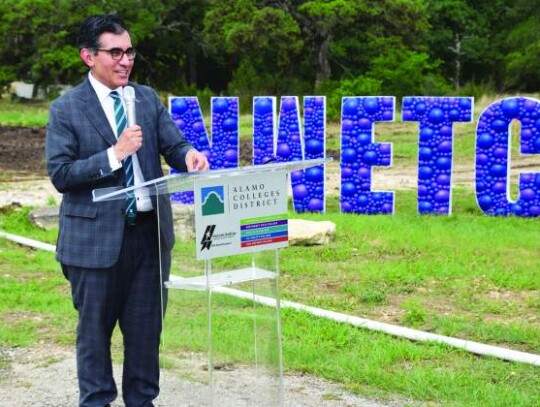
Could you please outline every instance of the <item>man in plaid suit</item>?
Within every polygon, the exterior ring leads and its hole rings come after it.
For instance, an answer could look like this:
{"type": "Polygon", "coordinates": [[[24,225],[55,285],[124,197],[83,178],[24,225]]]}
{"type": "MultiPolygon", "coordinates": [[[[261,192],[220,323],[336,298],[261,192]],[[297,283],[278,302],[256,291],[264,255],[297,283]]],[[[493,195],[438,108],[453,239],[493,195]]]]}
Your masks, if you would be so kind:
{"type": "Polygon", "coordinates": [[[171,166],[182,171],[203,171],[208,169],[207,159],[183,138],[152,88],[128,82],[136,54],[124,22],[113,14],[89,17],[81,25],[78,41],[81,59],[89,69],[88,75],[82,83],[51,104],[46,141],[47,169],[52,183],[63,196],[60,212],[57,258],[71,286],[74,307],[78,310],[77,343],[77,364],[80,394],[79,403],[81,407],[106,406],[117,397],[117,389],[113,378],[110,345],[113,329],[118,322],[124,338],[124,356],[122,394],[126,407],[151,406],[159,391],[159,347],[162,318],[161,299],[166,297],[160,282],[168,279],[171,251],[174,241],[171,206],[168,197],[153,195],[143,188],[136,192],[136,220],[126,222],[126,201],[122,199],[93,203],[92,189],[126,186],[126,158],[131,157],[135,185],[163,176],[160,155],[171,166]],[[119,126],[114,103],[120,103],[124,88],[128,84],[134,88],[136,97],[137,124],[123,128],[119,126]],[[160,222],[155,216],[159,210],[160,222]],[[161,239],[158,243],[158,226],[161,239]]]}

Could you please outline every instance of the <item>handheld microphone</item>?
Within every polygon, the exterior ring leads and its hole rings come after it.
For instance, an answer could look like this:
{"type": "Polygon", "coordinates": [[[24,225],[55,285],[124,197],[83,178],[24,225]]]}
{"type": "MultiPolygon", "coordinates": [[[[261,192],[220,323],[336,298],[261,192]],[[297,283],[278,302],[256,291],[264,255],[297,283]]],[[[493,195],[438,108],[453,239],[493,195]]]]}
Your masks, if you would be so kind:
{"type": "Polygon", "coordinates": [[[123,98],[126,108],[127,126],[130,127],[136,124],[136,117],[135,100],[136,100],[134,88],[130,86],[125,86],[123,90],[123,98]]]}

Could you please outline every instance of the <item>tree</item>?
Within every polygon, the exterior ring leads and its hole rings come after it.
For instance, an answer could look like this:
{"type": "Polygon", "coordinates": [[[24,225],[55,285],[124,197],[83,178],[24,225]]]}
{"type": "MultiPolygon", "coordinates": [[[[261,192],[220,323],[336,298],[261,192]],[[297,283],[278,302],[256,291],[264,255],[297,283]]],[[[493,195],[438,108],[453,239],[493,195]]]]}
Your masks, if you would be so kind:
{"type": "Polygon", "coordinates": [[[38,87],[56,83],[65,83],[81,73],[78,53],[75,45],[75,32],[72,25],[71,2],[67,1],[55,1],[4,0],[3,13],[0,18],[0,31],[3,41],[0,45],[0,55],[4,66],[10,66],[9,74],[4,76],[3,81],[11,81],[15,79],[24,80],[36,84],[35,91],[38,87]]]}
{"type": "Polygon", "coordinates": [[[153,1],[145,7],[132,7],[125,9],[125,15],[130,21],[130,29],[135,36],[140,53],[136,67],[135,75],[143,82],[174,92],[184,91],[189,88],[194,91],[198,86],[203,87],[208,84],[199,65],[204,66],[208,56],[207,48],[203,35],[203,20],[208,4],[207,0],[179,0],[153,1]]]}
{"type": "Polygon", "coordinates": [[[504,83],[508,89],[527,91],[532,92],[540,89],[540,34],[537,29],[540,23],[540,11],[534,2],[524,1],[517,1],[512,14],[508,19],[509,27],[505,49],[507,55],[504,57],[505,79],[504,83]]]}
{"type": "Polygon", "coordinates": [[[304,16],[304,27],[313,41],[316,54],[316,73],[315,88],[319,87],[323,82],[331,79],[330,51],[332,42],[335,37],[335,31],[341,27],[350,26],[357,18],[361,11],[365,13],[369,11],[364,2],[357,0],[333,0],[329,1],[319,0],[314,0],[306,2],[298,7],[299,14],[304,16]]]}
{"type": "Polygon", "coordinates": [[[196,83],[197,59],[203,47],[201,40],[202,19],[205,13],[206,0],[125,0],[121,2],[107,0],[93,3],[80,0],[3,0],[3,13],[0,17],[0,34],[4,40],[0,45],[0,56],[3,62],[0,71],[0,86],[17,79],[29,81],[44,88],[52,84],[74,84],[79,82],[86,69],[80,60],[76,44],[76,37],[81,21],[91,15],[115,12],[125,20],[132,36],[132,41],[140,50],[132,77],[148,84],[177,88],[176,83],[196,83]]]}
{"type": "Polygon", "coordinates": [[[299,55],[303,46],[300,30],[294,19],[287,13],[280,9],[269,7],[258,8],[254,0],[225,0],[221,1],[213,1],[205,19],[205,36],[207,44],[212,44],[212,48],[222,63],[229,67],[233,74],[231,90],[242,92],[248,89],[242,89],[242,82],[254,84],[259,87],[259,92],[279,93],[286,91],[284,79],[294,75],[295,57],[299,55]]]}
{"type": "Polygon", "coordinates": [[[505,51],[508,34],[508,27],[512,26],[515,20],[515,1],[511,0],[428,0],[429,8],[429,20],[431,27],[429,39],[430,53],[433,57],[442,61],[441,67],[446,77],[452,81],[456,90],[465,83],[469,82],[484,83],[497,83],[501,86],[504,82],[502,78],[505,51]]]}

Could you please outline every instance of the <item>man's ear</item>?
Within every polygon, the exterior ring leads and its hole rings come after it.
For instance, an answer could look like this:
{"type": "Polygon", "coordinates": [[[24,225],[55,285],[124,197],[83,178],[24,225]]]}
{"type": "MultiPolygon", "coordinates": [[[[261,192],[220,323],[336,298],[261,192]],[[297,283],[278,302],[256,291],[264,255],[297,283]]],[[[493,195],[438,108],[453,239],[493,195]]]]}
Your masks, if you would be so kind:
{"type": "Polygon", "coordinates": [[[91,69],[94,65],[94,53],[90,50],[87,48],[82,48],[80,51],[80,56],[85,65],[87,65],[91,69]]]}

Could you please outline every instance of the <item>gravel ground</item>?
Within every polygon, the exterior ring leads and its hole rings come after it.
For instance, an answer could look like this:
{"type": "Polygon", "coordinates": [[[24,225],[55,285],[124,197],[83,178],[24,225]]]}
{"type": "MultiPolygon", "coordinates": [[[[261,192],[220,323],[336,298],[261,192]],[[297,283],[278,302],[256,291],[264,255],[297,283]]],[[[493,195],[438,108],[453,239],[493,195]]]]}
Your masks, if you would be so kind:
{"type": "MultiPolygon", "coordinates": [[[[44,343],[32,348],[0,348],[0,359],[7,362],[6,366],[0,369],[0,407],[76,407],[78,395],[74,351],[70,348],[44,343]]],[[[338,385],[310,375],[295,375],[287,374],[284,379],[285,395],[284,405],[292,407],[341,407],[350,406],[373,407],[395,407],[405,404],[394,402],[380,402],[359,397],[345,391],[338,385]]],[[[185,379],[186,375],[204,377],[206,373],[203,368],[204,362],[200,363],[178,359],[172,368],[162,369],[161,386],[161,394],[155,403],[156,407],[196,407],[208,405],[208,387],[199,382],[185,379]]],[[[221,407],[271,407],[278,405],[274,402],[267,404],[261,403],[257,398],[268,382],[257,383],[253,369],[245,367],[230,366],[215,373],[216,381],[226,384],[217,386],[213,405],[221,407]]],[[[114,368],[117,387],[122,388],[118,373],[122,368],[116,364],[114,368]]],[[[111,406],[115,407],[123,406],[120,396],[111,406]]]]}

